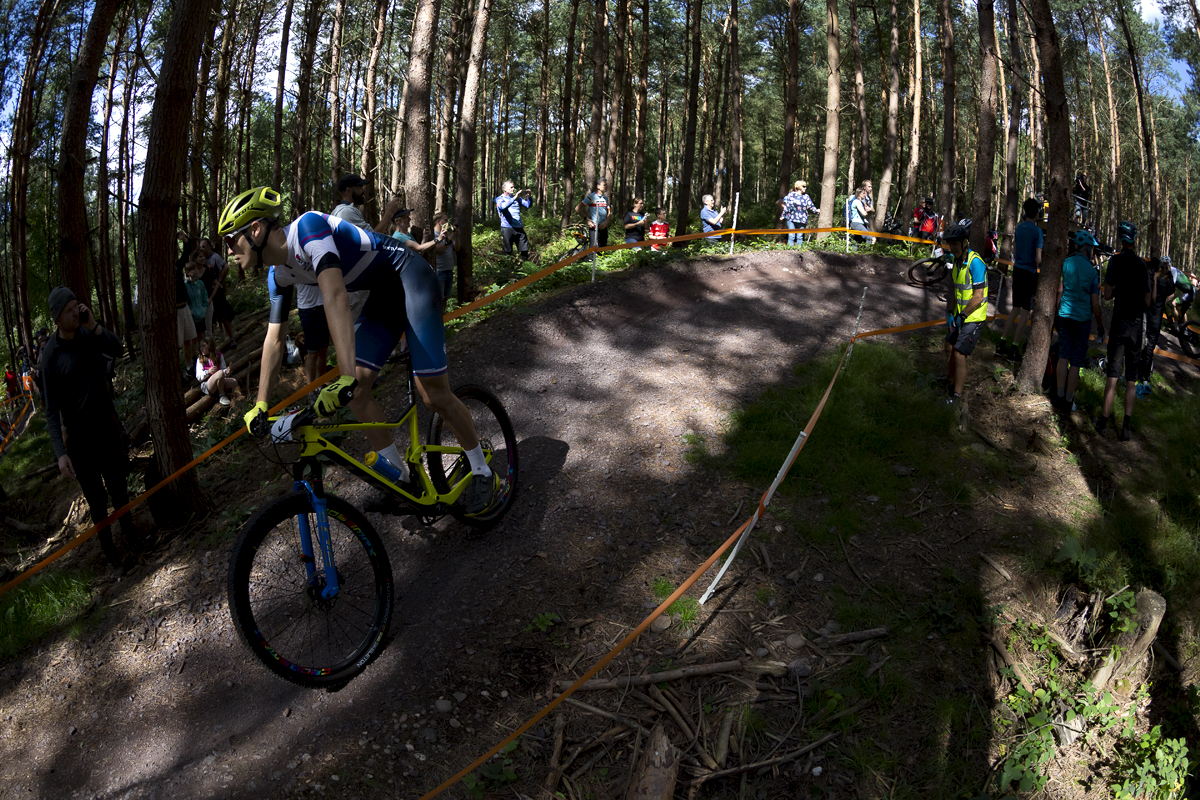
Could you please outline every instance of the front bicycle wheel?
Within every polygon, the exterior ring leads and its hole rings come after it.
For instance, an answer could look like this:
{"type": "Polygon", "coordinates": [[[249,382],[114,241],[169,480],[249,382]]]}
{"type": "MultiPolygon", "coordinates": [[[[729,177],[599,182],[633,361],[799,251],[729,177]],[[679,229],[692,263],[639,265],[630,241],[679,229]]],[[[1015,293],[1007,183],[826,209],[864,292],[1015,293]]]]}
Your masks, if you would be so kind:
{"type": "Polygon", "coordinates": [[[931,257],[915,262],[908,271],[908,278],[911,282],[923,286],[933,286],[942,281],[948,272],[944,259],[936,257],[931,257]]]}
{"type": "Polygon", "coordinates": [[[379,535],[360,512],[341,498],[327,497],[330,540],[339,588],[337,595],[327,600],[320,595],[327,584],[324,560],[319,551],[316,516],[308,492],[297,492],[272,502],[250,518],[233,549],[228,585],[229,607],[239,633],[252,652],[276,675],[307,688],[319,688],[342,683],[359,674],[383,650],[393,608],[393,579],[388,558],[379,535]],[[301,549],[301,521],[307,521],[317,553],[315,561],[306,559],[301,549]]]}
{"type": "MultiPolygon", "coordinates": [[[[508,415],[499,400],[483,387],[466,385],[455,390],[455,394],[466,406],[472,418],[490,468],[501,477],[501,485],[492,505],[479,514],[468,515],[458,510],[452,510],[452,514],[467,525],[481,529],[492,528],[509,509],[515,497],[518,477],[518,449],[516,437],[508,415]]],[[[464,453],[430,453],[428,459],[430,478],[440,494],[446,492],[472,470],[464,453]]],[[[431,420],[427,442],[431,445],[461,447],[458,440],[440,415],[435,414],[431,420]]]]}

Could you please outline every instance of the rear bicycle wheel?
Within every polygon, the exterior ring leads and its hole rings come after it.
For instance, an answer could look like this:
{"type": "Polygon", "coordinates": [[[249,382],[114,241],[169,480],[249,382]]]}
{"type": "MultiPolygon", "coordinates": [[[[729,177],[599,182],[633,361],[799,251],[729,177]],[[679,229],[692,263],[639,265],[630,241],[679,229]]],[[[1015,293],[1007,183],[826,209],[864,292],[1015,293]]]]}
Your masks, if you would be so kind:
{"type": "Polygon", "coordinates": [[[945,277],[948,271],[944,259],[936,257],[930,257],[916,262],[909,267],[908,278],[910,282],[923,286],[932,286],[941,282],[945,277]]]}
{"type": "Polygon", "coordinates": [[[310,581],[301,549],[300,519],[307,518],[318,551],[316,516],[307,492],[297,492],[270,503],[248,521],[234,547],[228,583],[228,602],[235,626],[252,653],[279,677],[305,687],[319,688],[346,682],[361,672],[384,649],[393,607],[393,582],[389,559],[378,534],[360,512],[341,498],[328,497],[328,520],[340,592],[326,601],[320,595],[326,584],[323,560],[318,553],[316,575],[310,581]]]}
{"type": "MultiPolygon", "coordinates": [[[[501,477],[501,485],[491,506],[479,514],[468,515],[457,507],[451,511],[455,518],[468,525],[483,530],[493,527],[510,508],[517,492],[518,470],[518,449],[516,437],[510,420],[500,401],[486,389],[472,385],[465,385],[455,390],[455,394],[466,406],[471,415],[490,468],[501,477]]],[[[460,453],[429,453],[428,469],[431,480],[439,493],[445,493],[472,470],[465,455],[460,453]]],[[[435,414],[431,420],[427,442],[431,445],[461,447],[459,441],[440,415],[435,414]]]]}

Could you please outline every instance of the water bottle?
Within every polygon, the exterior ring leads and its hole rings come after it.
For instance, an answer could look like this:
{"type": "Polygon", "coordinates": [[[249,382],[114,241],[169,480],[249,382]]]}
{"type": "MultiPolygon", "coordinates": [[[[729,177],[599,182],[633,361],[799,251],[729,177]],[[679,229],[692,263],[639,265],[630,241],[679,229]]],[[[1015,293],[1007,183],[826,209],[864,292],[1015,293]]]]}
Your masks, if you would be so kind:
{"type": "Polygon", "coordinates": [[[395,466],[385,457],[381,455],[376,451],[370,451],[365,458],[365,462],[368,467],[391,482],[397,484],[408,482],[407,469],[395,466]]]}

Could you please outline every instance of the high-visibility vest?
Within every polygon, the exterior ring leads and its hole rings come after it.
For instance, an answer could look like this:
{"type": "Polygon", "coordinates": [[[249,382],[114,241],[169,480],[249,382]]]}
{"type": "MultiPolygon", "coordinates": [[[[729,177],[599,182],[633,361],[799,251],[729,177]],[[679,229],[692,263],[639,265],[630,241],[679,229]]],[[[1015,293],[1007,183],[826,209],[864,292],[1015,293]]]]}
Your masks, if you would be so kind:
{"type": "MultiPolygon", "coordinates": [[[[957,314],[962,314],[970,301],[974,290],[972,283],[970,266],[973,260],[978,260],[986,272],[986,265],[978,254],[968,248],[966,255],[961,265],[956,262],[953,274],[957,314]]],[[[987,312],[986,302],[984,302],[966,318],[965,322],[981,322],[986,320],[987,312]]]]}

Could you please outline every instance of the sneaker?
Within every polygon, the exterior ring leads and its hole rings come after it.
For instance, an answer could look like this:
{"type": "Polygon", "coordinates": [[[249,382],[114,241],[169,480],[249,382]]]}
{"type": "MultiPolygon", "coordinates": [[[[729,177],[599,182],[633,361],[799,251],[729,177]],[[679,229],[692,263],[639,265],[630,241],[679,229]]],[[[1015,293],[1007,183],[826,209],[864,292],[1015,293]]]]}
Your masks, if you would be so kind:
{"type": "Polygon", "coordinates": [[[997,343],[994,356],[999,359],[1003,359],[1007,360],[1009,357],[1009,343],[1003,340],[997,343]]]}
{"type": "Polygon", "coordinates": [[[231,402],[230,398],[226,395],[221,395],[218,402],[223,406],[230,406],[231,402]]]}
{"type": "Polygon", "coordinates": [[[1130,440],[1132,435],[1131,426],[1127,425],[1123,427],[1118,436],[1118,440],[1122,442],[1126,442],[1130,440]]]}
{"type": "Polygon", "coordinates": [[[1108,418],[1106,417],[1100,416],[1093,422],[1096,433],[1102,436],[1105,434],[1108,423],[1108,418]]]}
{"type": "Polygon", "coordinates": [[[1144,388],[1143,397],[1147,397],[1151,396],[1153,392],[1152,385],[1148,380],[1143,384],[1144,388]]]}
{"type": "Polygon", "coordinates": [[[500,489],[500,475],[494,472],[489,476],[476,475],[465,493],[465,511],[469,514],[478,514],[483,512],[491,506],[500,489]]]}

